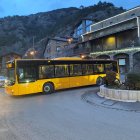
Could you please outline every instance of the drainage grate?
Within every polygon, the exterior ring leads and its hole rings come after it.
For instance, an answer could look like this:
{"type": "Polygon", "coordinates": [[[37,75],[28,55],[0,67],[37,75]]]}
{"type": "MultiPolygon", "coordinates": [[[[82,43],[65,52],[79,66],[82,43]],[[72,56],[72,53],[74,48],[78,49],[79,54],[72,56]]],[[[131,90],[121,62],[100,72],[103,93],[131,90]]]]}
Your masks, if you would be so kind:
{"type": "Polygon", "coordinates": [[[106,100],[101,103],[101,104],[105,105],[112,106],[118,102],[119,101],[108,100],[106,100]]]}

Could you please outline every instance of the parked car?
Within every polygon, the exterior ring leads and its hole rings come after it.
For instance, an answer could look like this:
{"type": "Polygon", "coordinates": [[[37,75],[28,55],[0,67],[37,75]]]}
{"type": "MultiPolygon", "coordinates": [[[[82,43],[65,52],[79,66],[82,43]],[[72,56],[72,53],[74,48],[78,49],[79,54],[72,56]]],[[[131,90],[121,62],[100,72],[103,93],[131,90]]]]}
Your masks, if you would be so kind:
{"type": "Polygon", "coordinates": [[[5,80],[8,79],[4,76],[0,76],[0,87],[4,87],[5,83],[5,80]]]}

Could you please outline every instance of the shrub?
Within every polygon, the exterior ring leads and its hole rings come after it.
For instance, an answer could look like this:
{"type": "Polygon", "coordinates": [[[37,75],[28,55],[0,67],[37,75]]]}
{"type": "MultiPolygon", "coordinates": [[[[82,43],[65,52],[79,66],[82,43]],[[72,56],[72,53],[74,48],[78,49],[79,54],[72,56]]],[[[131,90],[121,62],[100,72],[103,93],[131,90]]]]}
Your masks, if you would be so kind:
{"type": "Polygon", "coordinates": [[[118,87],[120,83],[119,81],[120,80],[116,78],[117,74],[116,72],[108,70],[106,73],[106,77],[104,77],[104,79],[106,86],[117,87],[118,87]]]}
{"type": "Polygon", "coordinates": [[[128,73],[126,76],[126,78],[125,83],[124,83],[127,89],[132,89],[137,90],[135,89],[140,89],[140,74],[138,73],[128,73]]]}

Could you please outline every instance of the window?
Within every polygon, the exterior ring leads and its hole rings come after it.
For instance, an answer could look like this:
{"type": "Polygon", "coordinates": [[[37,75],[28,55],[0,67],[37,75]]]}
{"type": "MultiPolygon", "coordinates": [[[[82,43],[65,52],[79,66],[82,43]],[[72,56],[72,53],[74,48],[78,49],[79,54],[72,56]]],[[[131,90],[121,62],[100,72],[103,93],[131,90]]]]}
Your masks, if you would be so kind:
{"type": "Polygon", "coordinates": [[[52,78],[54,77],[54,65],[48,65],[46,66],[40,66],[39,69],[39,79],[44,79],[47,78],[45,79],[49,78],[47,79],[52,78]]]}
{"type": "Polygon", "coordinates": [[[18,71],[19,79],[19,83],[27,83],[25,82],[29,83],[27,82],[32,82],[36,80],[36,69],[33,67],[31,67],[27,68],[29,67],[25,67],[23,68],[19,68],[18,71]]]}
{"type": "Polygon", "coordinates": [[[82,68],[83,75],[93,74],[93,65],[91,64],[84,64],[83,63],[82,68]]]}
{"type": "Polygon", "coordinates": [[[68,65],[55,65],[55,77],[65,77],[69,76],[69,74],[68,65]]]}
{"type": "Polygon", "coordinates": [[[61,48],[60,46],[57,46],[56,49],[57,52],[60,52],[61,48]]]}
{"type": "Polygon", "coordinates": [[[77,29],[80,30],[78,29],[82,29],[82,24],[80,24],[77,29]]]}
{"type": "Polygon", "coordinates": [[[108,70],[112,70],[113,68],[113,67],[112,63],[108,64],[105,64],[105,66],[106,72],[108,70]]]}
{"type": "Polygon", "coordinates": [[[15,69],[11,68],[9,70],[8,68],[8,73],[7,77],[8,75],[8,80],[13,81],[11,82],[15,82],[15,69]]]}
{"type": "Polygon", "coordinates": [[[86,25],[91,25],[92,23],[92,21],[88,20],[86,20],[86,25]]]}
{"type": "Polygon", "coordinates": [[[82,29],[77,31],[77,35],[81,35],[82,33],[82,29]]]}
{"type": "Polygon", "coordinates": [[[135,16],[135,13],[134,13],[132,14],[131,15],[131,16],[135,16]]]}
{"type": "Polygon", "coordinates": [[[104,71],[104,65],[102,64],[94,64],[94,72],[97,73],[103,73],[104,71]]]}
{"type": "Polygon", "coordinates": [[[90,26],[87,26],[86,28],[86,32],[90,32],[90,26]]]}
{"type": "Polygon", "coordinates": [[[120,60],[119,58],[119,65],[122,65],[120,66],[125,65],[126,65],[126,59],[125,58],[121,58],[120,60]]]}
{"type": "Polygon", "coordinates": [[[82,71],[81,64],[71,64],[70,67],[70,75],[73,76],[77,76],[80,75],[78,76],[82,75],[82,71]]]}
{"type": "Polygon", "coordinates": [[[117,63],[115,62],[116,63],[105,64],[105,66],[106,72],[107,70],[111,71],[118,72],[117,67],[117,63]]]}

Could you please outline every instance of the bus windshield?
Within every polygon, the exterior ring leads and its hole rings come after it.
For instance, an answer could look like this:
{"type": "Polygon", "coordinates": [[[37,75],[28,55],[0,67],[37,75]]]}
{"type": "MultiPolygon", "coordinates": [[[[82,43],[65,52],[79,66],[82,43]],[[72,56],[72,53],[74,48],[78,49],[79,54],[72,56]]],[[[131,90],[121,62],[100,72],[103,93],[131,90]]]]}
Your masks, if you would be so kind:
{"type": "Polygon", "coordinates": [[[19,67],[18,70],[18,82],[21,83],[25,83],[34,82],[36,79],[36,71],[34,70],[37,70],[33,67],[19,67]]]}
{"type": "Polygon", "coordinates": [[[15,69],[13,68],[9,68],[11,69],[8,69],[7,78],[7,80],[6,84],[11,85],[15,84],[15,69]]]}

